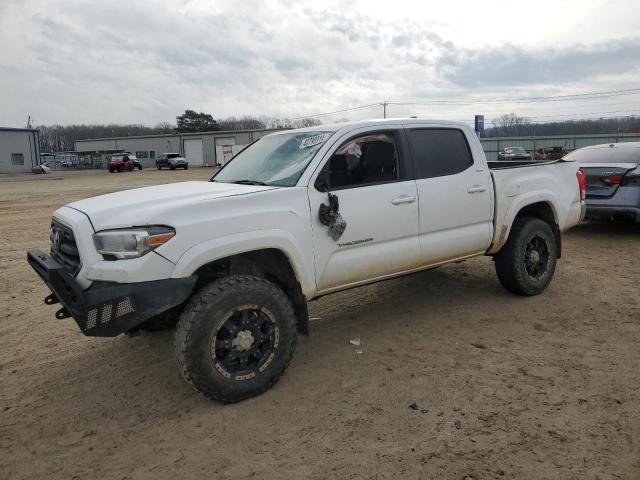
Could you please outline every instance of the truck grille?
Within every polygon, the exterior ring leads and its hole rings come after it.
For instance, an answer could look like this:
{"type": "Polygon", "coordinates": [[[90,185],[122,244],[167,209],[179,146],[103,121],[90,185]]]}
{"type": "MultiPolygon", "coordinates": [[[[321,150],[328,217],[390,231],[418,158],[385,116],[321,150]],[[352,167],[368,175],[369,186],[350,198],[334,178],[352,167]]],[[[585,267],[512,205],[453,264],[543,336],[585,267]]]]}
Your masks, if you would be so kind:
{"type": "Polygon", "coordinates": [[[68,271],[75,276],[78,272],[81,265],[80,256],[72,230],[68,227],[53,219],[50,233],[51,246],[50,255],[68,271]]]}

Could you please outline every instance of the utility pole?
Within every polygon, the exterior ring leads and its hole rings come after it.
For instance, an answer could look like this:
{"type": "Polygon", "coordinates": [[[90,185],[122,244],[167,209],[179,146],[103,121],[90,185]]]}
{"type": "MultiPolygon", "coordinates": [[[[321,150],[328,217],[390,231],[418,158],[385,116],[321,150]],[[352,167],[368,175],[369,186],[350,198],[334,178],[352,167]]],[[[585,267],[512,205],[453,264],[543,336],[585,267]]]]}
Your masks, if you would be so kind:
{"type": "Polygon", "coordinates": [[[388,102],[384,102],[381,104],[383,107],[383,118],[387,118],[386,115],[386,113],[388,102]]]}

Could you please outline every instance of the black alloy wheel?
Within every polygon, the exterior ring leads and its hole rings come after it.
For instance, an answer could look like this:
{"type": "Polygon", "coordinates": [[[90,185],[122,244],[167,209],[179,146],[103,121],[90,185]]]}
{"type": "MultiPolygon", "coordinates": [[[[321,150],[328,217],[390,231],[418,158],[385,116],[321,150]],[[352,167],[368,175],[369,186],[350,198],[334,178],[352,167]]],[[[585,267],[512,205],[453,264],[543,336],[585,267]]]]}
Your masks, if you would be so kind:
{"type": "Polygon", "coordinates": [[[279,330],[270,311],[255,305],[243,305],[234,310],[224,319],[220,323],[212,343],[211,355],[214,361],[214,367],[226,378],[244,379],[252,378],[265,369],[273,359],[275,350],[279,342],[279,330]]]}
{"type": "Polygon", "coordinates": [[[541,278],[547,271],[549,256],[549,250],[545,239],[536,234],[527,242],[524,258],[525,269],[528,275],[537,280],[541,278]]]}

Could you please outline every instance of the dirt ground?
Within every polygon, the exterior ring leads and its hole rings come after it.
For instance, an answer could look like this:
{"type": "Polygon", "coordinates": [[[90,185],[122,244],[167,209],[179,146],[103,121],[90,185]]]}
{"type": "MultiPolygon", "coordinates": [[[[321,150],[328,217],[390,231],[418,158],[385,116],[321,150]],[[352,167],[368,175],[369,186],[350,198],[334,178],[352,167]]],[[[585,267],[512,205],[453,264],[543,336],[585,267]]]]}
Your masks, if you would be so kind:
{"type": "Polygon", "coordinates": [[[566,234],[563,254],[550,289],[538,297],[520,298],[501,289],[489,259],[481,258],[337,294],[311,303],[311,337],[301,338],[291,366],[276,387],[260,397],[229,406],[206,401],[181,379],[173,362],[172,332],[106,339],[83,337],[72,320],[54,321],[54,308],[41,303],[48,291],[24,261],[27,248],[48,249],[49,218],[55,209],[76,199],[136,186],[210,177],[211,170],[145,171],[110,175],[105,172],[72,172],[42,176],[0,176],[0,343],[0,479],[285,478],[357,478],[474,479],[639,479],[640,471],[640,227],[617,224],[585,224],[566,234]],[[360,355],[348,339],[362,338],[360,355]]]}

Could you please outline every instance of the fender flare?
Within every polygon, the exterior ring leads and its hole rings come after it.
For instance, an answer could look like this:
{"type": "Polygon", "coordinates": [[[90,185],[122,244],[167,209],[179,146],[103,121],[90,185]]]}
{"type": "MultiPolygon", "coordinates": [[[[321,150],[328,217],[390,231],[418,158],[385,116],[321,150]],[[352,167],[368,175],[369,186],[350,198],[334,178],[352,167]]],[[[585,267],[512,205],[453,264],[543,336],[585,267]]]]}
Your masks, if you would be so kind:
{"type": "Polygon", "coordinates": [[[249,231],[217,238],[200,243],[185,251],[176,263],[170,278],[180,278],[190,276],[203,265],[235,255],[266,249],[273,249],[280,250],[288,260],[299,283],[303,294],[308,299],[312,298],[316,290],[313,262],[307,261],[303,252],[304,250],[295,237],[286,231],[276,229],[249,231]]]}
{"type": "Polygon", "coordinates": [[[506,242],[509,236],[513,223],[520,212],[525,208],[533,204],[543,203],[548,205],[554,217],[555,223],[558,227],[564,223],[564,219],[560,217],[560,215],[556,207],[558,204],[558,199],[554,193],[549,190],[540,190],[530,192],[517,197],[511,205],[503,212],[496,211],[496,221],[496,225],[500,226],[500,231],[496,231],[494,235],[494,239],[487,252],[489,254],[494,254],[498,252],[506,242]]]}

